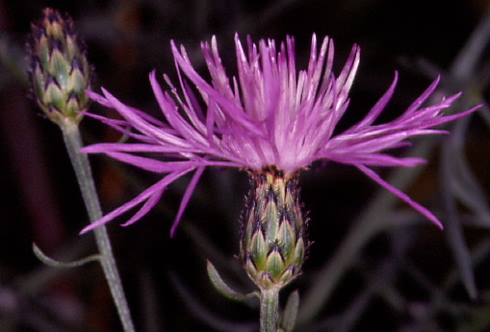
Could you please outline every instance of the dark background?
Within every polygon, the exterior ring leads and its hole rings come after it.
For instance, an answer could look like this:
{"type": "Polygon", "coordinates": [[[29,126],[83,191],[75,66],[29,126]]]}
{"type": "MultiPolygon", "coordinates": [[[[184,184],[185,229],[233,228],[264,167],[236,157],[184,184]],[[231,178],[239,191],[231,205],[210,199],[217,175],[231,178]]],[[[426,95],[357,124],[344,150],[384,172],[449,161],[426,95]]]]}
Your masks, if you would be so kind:
{"type": "MultiPolygon", "coordinates": [[[[487,39],[482,40],[476,68],[462,79],[451,74],[450,69],[480,20],[486,18],[486,1],[388,1],[384,0],[342,1],[212,1],[208,0],[170,1],[145,0],[133,1],[0,1],[0,196],[0,331],[121,331],[101,269],[95,263],[67,271],[44,266],[31,254],[33,241],[54,258],[66,261],[96,252],[90,235],[77,235],[88,221],[58,127],[44,118],[27,95],[24,46],[32,21],[38,19],[43,7],[50,6],[72,15],[95,70],[94,90],[104,87],[125,103],[155,114],[159,112],[147,78],[152,68],[175,79],[175,69],[169,46],[170,39],[185,45],[196,68],[206,76],[198,43],[216,34],[220,53],[229,73],[235,73],[233,35],[283,40],[287,34],[295,36],[298,68],[306,67],[312,33],[334,38],[336,57],[334,65],[338,74],[354,42],[361,46],[361,65],[352,91],[350,107],[339,126],[339,131],[361,118],[389,86],[396,69],[400,75],[396,93],[380,120],[390,120],[405,109],[440,72],[445,95],[463,90],[473,97],[454,111],[485,102],[488,62],[487,39]]],[[[297,287],[302,297],[323,275],[322,269],[338,259],[345,263],[339,278],[333,280],[334,290],[313,320],[300,321],[299,331],[488,331],[490,302],[488,244],[490,223],[485,221],[490,162],[488,126],[481,115],[472,116],[465,134],[464,153],[453,158],[467,158],[470,170],[479,184],[480,213],[454,197],[459,211],[456,233],[443,232],[396,200],[388,203],[390,213],[379,217],[394,219],[378,233],[352,237],[380,189],[352,167],[334,164],[316,165],[301,177],[302,199],[310,220],[311,249],[301,277],[283,291],[285,296],[297,287]],[[469,273],[479,292],[475,298],[468,295],[468,282],[458,281],[461,273],[469,273]],[[463,266],[454,257],[475,257],[477,250],[481,253],[473,267],[463,266]],[[349,244],[356,249],[341,259],[336,256],[349,244]],[[447,287],[452,274],[456,281],[447,287]]],[[[237,170],[206,169],[173,240],[169,236],[169,230],[188,178],[172,184],[156,210],[134,225],[123,229],[117,225],[124,217],[108,224],[132,312],[138,331],[255,331],[258,320],[258,302],[237,303],[221,297],[206,276],[206,258],[211,259],[231,284],[244,291],[252,290],[237,260],[240,216],[248,186],[246,174],[237,170]]],[[[90,156],[102,205],[105,213],[127,201],[158,179],[156,175],[134,169],[100,156],[90,156]]],[[[414,139],[414,145],[425,139],[437,145],[425,155],[429,162],[405,189],[410,195],[444,219],[443,181],[451,181],[441,175],[441,144],[451,144],[447,138],[414,139]]],[[[86,143],[117,140],[119,136],[93,120],[85,119],[81,127],[86,143]]],[[[92,112],[107,112],[101,106],[93,105],[92,112]]],[[[379,170],[386,179],[393,171],[379,170]]]]}

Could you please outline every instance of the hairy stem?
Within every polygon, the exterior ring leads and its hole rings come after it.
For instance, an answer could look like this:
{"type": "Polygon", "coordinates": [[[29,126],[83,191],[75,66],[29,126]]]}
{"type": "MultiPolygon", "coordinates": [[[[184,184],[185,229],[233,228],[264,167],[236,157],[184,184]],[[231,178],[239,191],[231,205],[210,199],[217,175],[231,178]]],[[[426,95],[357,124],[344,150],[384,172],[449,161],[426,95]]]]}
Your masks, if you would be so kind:
{"type": "MultiPolygon", "coordinates": [[[[90,165],[87,156],[79,152],[82,146],[82,142],[78,125],[66,117],[66,121],[60,126],[62,130],[64,140],[68,153],[76,174],[77,179],[89,217],[91,222],[101,218],[102,214],[92,175],[90,165]]],[[[115,304],[125,332],[135,332],[134,325],[131,319],[130,312],[112,250],[106,227],[103,225],[94,229],[95,238],[101,257],[100,261],[115,304]]]]}
{"type": "Polygon", "coordinates": [[[279,310],[279,288],[274,288],[266,290],[261,290],[260,301],[260,332],[278,332],[279,310]]]}

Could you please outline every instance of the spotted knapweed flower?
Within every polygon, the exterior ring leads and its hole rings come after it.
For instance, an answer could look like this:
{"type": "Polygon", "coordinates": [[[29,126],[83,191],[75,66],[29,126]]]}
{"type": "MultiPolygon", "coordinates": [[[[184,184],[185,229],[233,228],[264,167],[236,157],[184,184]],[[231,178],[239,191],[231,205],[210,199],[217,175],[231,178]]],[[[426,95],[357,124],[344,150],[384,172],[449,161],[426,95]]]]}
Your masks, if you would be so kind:
{"type": "Polygon", "coordinates": [[[360,122],[339,134],[332,133],[350,103],[348,97],[359,63],[360,46],[354,45],[343,68],[337,77],[332,71],[334,49],[332,40],[325,37],[318,51],[316,35],[312,37],[310,57],[307,69],[296,72],[294,40],[291,36],[277,48],[274,40],[262,40],[256,45],[248,37],[246,50],[236,34],[235,41],[238,75],[228,77],[219,55],[216,38],[200,45],[212,82],[205,81],[194,69],[184,48],[170,42],[179,78],[180,90],[174,87],[165,75],[170,91],[162,91],[154,70],[149,76],[152,89],[163,114],[164,120],[158,120],[139,110],[124,104],[103,88],[101,95],[90,91],[90,98],[118,112],[124,120],[91,115],[134,139],[134,143],[100,143],[84,148],[84,152],[105,154],[120,161],[154,172],[164,174],[163,178],[133,199],[84,229],[84,233],[142,203],[140,210],[123,225],[129,225],[144,216],[158,201],[169,184],[188,173],[195,172],[185,192],[171,229],[172,235],[204,169],[208,166],[235,167],[248,170],[254,187],[249,194],[246,211],[243,216],[243,236],[241,254],[250,277],[261,280],[261,287],[268,288],[271,284],[285,282],[298,273],[305,250],[304,225],[298,198],[297,174],[316,160],[326,160],[353,165],[379,184],[406,202],[440,227],[441,223],[431,212],[379,177],[370,167],[414,166],[425,161],[416,157],[403,158],[390,155],[384,151],[405,145],[408,137],[446,132],[432,127],[462,117],[473,110],[445,116],[441,111],[449,106],[460,94],[444,98],[437,104],[421,107],[437,86],[438,78],[397,118],[387,123],[373,124],[392,96],[397,80],[397,74],[387,91],[360,122]],[[141,153],[151,153],[151,157],[141,153]]]}

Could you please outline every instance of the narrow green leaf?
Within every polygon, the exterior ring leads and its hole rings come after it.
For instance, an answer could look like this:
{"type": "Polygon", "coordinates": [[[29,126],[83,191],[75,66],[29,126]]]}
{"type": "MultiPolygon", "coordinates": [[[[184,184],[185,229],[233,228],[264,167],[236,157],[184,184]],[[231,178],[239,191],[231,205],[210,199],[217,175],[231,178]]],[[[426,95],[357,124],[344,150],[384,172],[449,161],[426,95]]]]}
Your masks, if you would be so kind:
{"type": "Polygon", "coordinates": [[[100,261],[101,255],[92,255],[75,261],[69,262],[60,262],[53,259],[44,254],[37,245],[33,243],[33,252],[36,257],[42,262],[48,266],[59,268],[69,268],[78,267],[88,263],[96,261],[100,261]]]}
{"type": "Polygon", "coordinates": [[[250,298],[254,296],[258,296],[257,292],[252,292],[247,294],[243,294],[238,292],[234,290],[225,283],[212,263],[208,259],[207,264],[207,269],[208,275],[211,281],[217,290],[224,296],[233,300],[241,301],[250,298]]]}

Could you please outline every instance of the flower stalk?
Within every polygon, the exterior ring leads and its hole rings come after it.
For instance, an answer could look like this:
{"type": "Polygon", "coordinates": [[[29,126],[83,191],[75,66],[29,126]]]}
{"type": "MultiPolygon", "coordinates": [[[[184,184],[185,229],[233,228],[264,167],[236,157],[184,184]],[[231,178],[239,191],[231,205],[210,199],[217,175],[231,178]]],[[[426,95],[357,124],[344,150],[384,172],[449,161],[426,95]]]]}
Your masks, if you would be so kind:
{"type": "MultiPolygon", "coordinates": [[[[102,214],[92,175],[90,166],[87,155],[79,152],[82,146],[82,142],[78,125],[69,119],[60,125],[63,134],[63,138],[74,170],[91,223],[92,222],[101,218],[102,214]]],[[[135,330],[130,314],[129,307],[126,299],[112,249],[111,243],[105,226],[94,229],[94,233],[97,246],[101,255],[100,262],[109,287],[125,332],[134,332],[135,330]]]]}
{"type": "Polygon", "coordinates": [[[273,288],[261,291],[260,300],[260,332],[278,332],[279,310],[279,288],[273,288]]]}

